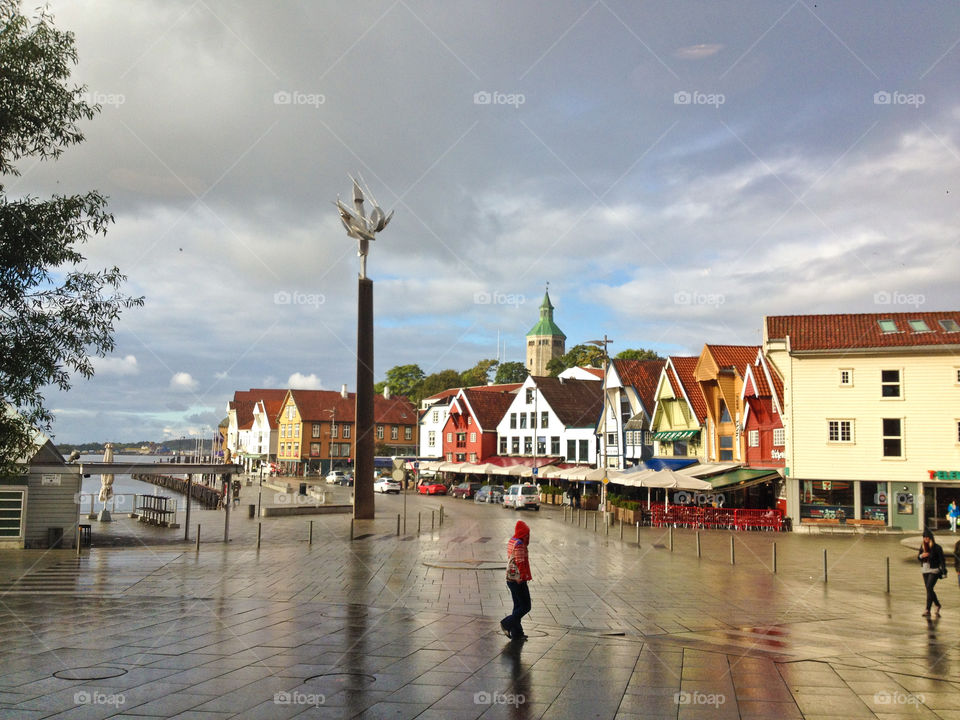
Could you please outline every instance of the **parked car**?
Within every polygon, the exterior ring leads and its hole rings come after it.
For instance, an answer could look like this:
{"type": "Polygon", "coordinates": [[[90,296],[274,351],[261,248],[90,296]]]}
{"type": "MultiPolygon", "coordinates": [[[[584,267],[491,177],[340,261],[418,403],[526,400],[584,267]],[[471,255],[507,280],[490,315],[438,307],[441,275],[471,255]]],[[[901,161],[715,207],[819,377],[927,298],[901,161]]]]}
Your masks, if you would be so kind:
{"type": "Polygon", "coordinates": [[[395,493],[399,494],[401,490],[401,486],[399,482],[394,481],[392,478],[387,477],[383,477],[374,483],[374,491],[382,493],[395,493]]]}
{"type": "Polygon", "coordinates": [[[503,508],[528,509],[539,510],[539,495],[535,485],[528,483],[517,483],[509,487],[503,497],[503,508]]]}
{"type": "Polygon", "coordinates": [[[481,484],[478,482],[464,482],[451,489],[450,494],[452,497],[466,499],[473,498],[476,492],[481,488],[481,484]]]}
{"type": "Polygon", "coordinates": [[[338,484],[338,481],[346,476],[346,473],[341,470],[331,470],[325,477],[326,481],[331,483],[338,484]]]}
{"type": "Polygon", "coordinates": [[[482,502],[487,503],[502,503],[503,496],[505,492],[504,486],[498,485],[484,485],[478,490],[474,496],[474,501],[478,503],[482,502]]]}
{"type": "Polygon", "coordinates": [[[437,494],[446,495],[447,491],[446,486],[438,482],[427,482],[418,486],[418,493],[423,494],[428,494],[432,495],[437,494]]]}

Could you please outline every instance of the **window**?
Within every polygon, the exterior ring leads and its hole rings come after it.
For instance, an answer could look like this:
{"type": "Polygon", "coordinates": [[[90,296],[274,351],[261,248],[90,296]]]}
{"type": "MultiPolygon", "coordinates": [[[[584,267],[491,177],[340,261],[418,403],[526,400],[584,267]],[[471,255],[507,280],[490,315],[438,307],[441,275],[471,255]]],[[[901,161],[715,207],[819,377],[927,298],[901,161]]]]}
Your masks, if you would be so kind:
{"type": "Polygon", "coordinates": [[[477,457],[478,459],[477,453],[470,453],[470,462],[475,463],[477,462],[477,457]]]}
{"type": "Polygon", "coordinates": [[[720,416],[719,423],[727,423],[731,422],[731,417],[728,410],[725,402],[721,400],[720,412],[720,416]]]}
{"type": "Polygon", "coordinates": [[[330,457],[332,458],[339,457],[339,453],[340,447],[339,443],[330,443],[330,457]]]}
{"type": "Polygon", "coordinates": [[[512,437],[511,442],[511,454],[518,455],[520,451],[520,442],[519,437],[512,437]]]}
{"type": "Polygon", "coordinates": [[[880,319],[878,323],[882,332],[886,334],[899,332],[895,321],[891,319],[880,319]]]}
{"type": "Polygon", "coordinates": [[[453,436],[452,432],[448,432],[446,436],[446,440],[448,443],[452,442],[453,438],[453,436]]]}
{"type": "Polygon", "coordinates": [[[290,420],[294,419],[295,410],[295,406],[291,405],[287,407],[287,418],[290,420]]]}
{"type": "MultiPolygon", "coordinates": [[[[335,423],[331,423],[331,429],[330,438],[339,438],[339,426],[335,423]]],[[[315,437],[319,437],[319,435],[315,435],[315,437]]],[[[319,426],[314,426],[317,427],[319,426]]]]}
{"type": "Polygon", "coordinates": [[[960,420],[956,421],[956,428],[957,432],[955,438],[958,443],[960,443],[960,420]]]}
{"type": "Polygon", "coordinates": [[[470,441],[471,443],[475,443],[477,438],[477,436],[476,432],[471,432],[470,435],[470,441]]]}
{"type": "Polygon", "coordinates": [[[376,428],[376,438],[382,440],[384,437],[384,426],[382,425],[377,425],[376,428]]]}
{"type": "Polygon", "coordinates": [[[551,436],[551,455],[558,456],[560,455],[560,437],[556,436],[551,436]]]}
{"type": "Polygon", "coordinates": [[[759,430],[750,430],[748,433],[748,447],[759,447],[759,430]]]}
{"type": "Polygon", "coordinates": [[[436,445],[436,431],[429,431],[428,436],[428,446],[433,447],[436,445]]]}
{"type": "Polygon", "coordinates": [[[883,446],[883,457],[893,457],[898,458],[903,456],[902,420],[898,418],[888,419],[886,418],[882,420],[883,446]]]}
{"type": "Polygon", "coordinates": [[[412,427],[408,426],[407,425],[404,429],[404,439],[408,441],[412,440],[412,427]]]}
{"type": "Polygon", "coordinates": [[[435,410],[432,413],[432,423],[436,424],[439,420],[439,411],[435,410]]]}
{"type": "Polygon", "coordinates": [[[589,455],[589,447],[588,440],[582,438],[579,442],[579,458],[580,462],[587,462],[590,460],[589,455]]]}
{"type": "Polygon", "coordinates": [[[300,436],[300,427],[302,427],[298,424],[293,425],[294,431],[294,437],[299,438],[300,436]]]}
{"type": "Polygon", "coordinates": [[[778,447],[783,447],[785,444],[785,428],[775,428],[773,431],[773,446],[778,447]]]}
{"type": "Polygon", "coordinates": [[[351,426],[347,424],[342,426],[342,435],[343,439],[349,439],[351,436],[351,426]]]}
{"type": "Polygon", "coordinates": [[[566,459],[569,461],[576,461],[576,440],[567,440],[567,448],[566,459]]]}
{"type": "Polygon", "coordinates": [[[538,436],[536,445],[537,449],[537,454],[541,456],[546,454],[546,438],[542,436],[538,436]]]}
{"type": "Polygon", "coordinates": [[[511,413],[510,416],[510,429],[516,429],[517,427],[517,413],[511,413]]]}
{"type": "Polygon", "coordinates": [[[899,398],[901,395],[900,380],[900,370],[881,370],[881,393],[883,398],[899,398]]]}
{"type": "Polygon", "coordinates": [[[849,420],[830,420],[828,423],[828,442],[850,443],[853,442],[853,433],[852,431],[853,421],[849,420]]]}
{"type": "Polygon", "coordinates": [[[944,331],[949,333],[960,332],[960,325],[955,320],[951,319],[940,319],[939,322],[944,331]]]}
{"type": "Polygon", "coordinates": [[[534,400],[534,392],[533,388],[527,388],[525,391],[525,403],[528,405],[532,404],[534,400]]]}
{"type": "Polygon", "coordinates": [[[293,444],[293,456],[298,457],[300,453],[300,445],[298,442],[293,444]]]}
{"type": "Polygon", "coordinates": [[[932,332],[924,320],[920,319],[918,320],[909,320],[908,322],[912,330],[916,333],[932,332]]]}
{"type": "Polygon", "coordinates": [[[519,429],[527,429],[527,413],[519,413],[519,429]]]}
{"type": "Polygon", "coordinates": [[[458,448],[466,447],[466,432],[461,432],[456,434],[456,444],[458,448]]]}
{"type": "Polygon", "coordinates": [[[472,425],[472,416],[469,416],[467,419],[467,423],[468,425],[472,425]]]}
{"type": "Polygon", "coordinates": [[[393,440],[397,440],[399,436],[399,430],[398,426],[394,425],[392,426],[391,427],[391,439],[393,440]]]}
{"type": "Polygon", "coordinates": [[[545,412],[541,412],[540,425],[541,428],[545,428],[549,427],[549,412],[543,411],[545,412]]]}
{"type": "Polygon", "coordinates": [[[530,455],[533,451],[532,446],[532,437],[526,436],[524,439],[524,454],[530,455]]]}
{"type": "Polygon", "coordinates": [[[719,449],[720,447],[719,458],[720,461],[733,461],[733,454],[734,440],[733,436],[724,435],[719,437],[719,449]]]}
{"type": "Polygon", "coordinates": [[[499,438],[499,455],[506,455],[507,451],[507,439],[505,436],[499,438]]]}
{"type": "Polygon", "coordinates": [[[280,427],[280,438],[286,438],[286,433],[287,427],[285,424],[281,424],[280,427]]]}
{"type": "Polygon", "coordinates": [[[320,453],[320,443],[310,443],[310,453],[311,457],[319,457],[320,453]]]}
{"type": "Polygon", "coordinates": [[[607,446],[617,446],[618,442],[617,441],[617,433],[607,433],[607,446]]]}
{"type": "Polygon", "coordinates": [[[530,412],[529,415],[530,428],[533,429],[537,428],[536,421],[536,415],[534,412],[530,412]]]}
{"type": "Polygon", "coordinates": [[[848,386],[848,387],[853,385],[853,369],[842,369],[839,371],[840,377],[839,384],[842,386],[848,386]]]}
{"type": "Polygon", "coordinates": [[[312,438],[321,438],[321,430],[322,426],[318,423],[312,423],[312,438]]]}

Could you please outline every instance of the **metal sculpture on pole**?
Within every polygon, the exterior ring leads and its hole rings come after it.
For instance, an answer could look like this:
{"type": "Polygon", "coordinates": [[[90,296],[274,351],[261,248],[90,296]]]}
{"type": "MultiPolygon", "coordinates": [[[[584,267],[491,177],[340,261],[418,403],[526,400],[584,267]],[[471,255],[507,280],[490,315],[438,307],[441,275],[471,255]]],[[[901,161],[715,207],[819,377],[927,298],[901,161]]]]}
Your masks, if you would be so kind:
{"type": "Polygon", "coordinates": [[[374,471],[374,402],[373,379],[374,346],[373,317],[373,282],[366,275],[366,263],[371,241],[376,240],[376,234],[384,229],[394,213],[385,214],[367,188],[366,193],[373,207],[368,217],[364,210],[364,193],[358,181],[352,178],[353,184],[353,210],[338,199],[336,203],[341,220],[348,236],[357,240],[360,269],[358,281],[358,305],[356,423],[354,478],[354,519],[374,519],[373,475],[374,471]]]}

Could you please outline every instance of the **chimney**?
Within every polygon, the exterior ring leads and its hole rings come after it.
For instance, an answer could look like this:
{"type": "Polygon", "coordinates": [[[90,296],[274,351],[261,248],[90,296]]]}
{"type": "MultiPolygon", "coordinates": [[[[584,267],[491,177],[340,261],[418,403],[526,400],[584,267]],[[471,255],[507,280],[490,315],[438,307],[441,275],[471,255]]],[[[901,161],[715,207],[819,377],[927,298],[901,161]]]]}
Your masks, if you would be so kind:
{"type": "Polygon", "coordinates": [[[341,390],[340,394],[343,399],[347,399],[348,397],[347,385],[346,384],[342,384],[341,390]]]}
{"type": "Polygon", "coordinates": [[[383,395],[383,396],[385,400],[389,400],[391,396],[390,390],[389,386],[384,386],[383,395]]]}

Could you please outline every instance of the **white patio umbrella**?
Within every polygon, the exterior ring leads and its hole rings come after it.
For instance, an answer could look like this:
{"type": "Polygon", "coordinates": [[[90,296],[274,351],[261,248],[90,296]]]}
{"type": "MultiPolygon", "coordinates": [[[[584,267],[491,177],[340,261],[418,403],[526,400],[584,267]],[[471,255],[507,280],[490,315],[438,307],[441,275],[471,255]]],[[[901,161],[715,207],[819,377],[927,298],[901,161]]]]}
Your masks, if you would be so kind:
{"type": "MultiPolygon", "coordinates": [[[[114,480],[114,474],[103,474],[101,477],[101,487],[99,495],[99,501],[104,504],[113,497],[113,492],[112,487],[114,480]]],[[[105,450],[103,458],[103,463],[110,463],[114,462],[113,444],[108,442],[105,446],[105,450]]]]}

